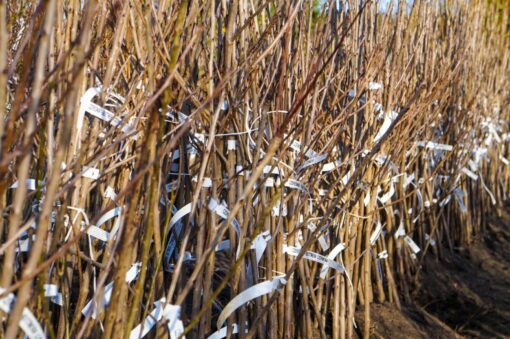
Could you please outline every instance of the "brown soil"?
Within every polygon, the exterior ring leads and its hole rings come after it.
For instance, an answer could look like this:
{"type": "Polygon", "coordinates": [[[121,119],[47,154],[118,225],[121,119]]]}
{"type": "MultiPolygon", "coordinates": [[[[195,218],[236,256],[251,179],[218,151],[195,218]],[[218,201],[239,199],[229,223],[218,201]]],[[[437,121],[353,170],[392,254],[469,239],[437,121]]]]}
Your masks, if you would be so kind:
{"type": "MultiPolygon", "coordinates": [[[[510,338],[510,207],[506,208],[501,217],[489,216],[485,236],[466,248],[457,248],[452,252],[445,253],[440,261],[428,254],[419,277],[420,285],[415,294],[413,306],[404,306],[400,312],[390,305],[380,304],[371,305],[372,328],[371,333],[373,338],[453,338],[457,337],[478,338],[510,338]]],[[[362,329],[362,309],[357,315],[359,328],[362,329]]]]}

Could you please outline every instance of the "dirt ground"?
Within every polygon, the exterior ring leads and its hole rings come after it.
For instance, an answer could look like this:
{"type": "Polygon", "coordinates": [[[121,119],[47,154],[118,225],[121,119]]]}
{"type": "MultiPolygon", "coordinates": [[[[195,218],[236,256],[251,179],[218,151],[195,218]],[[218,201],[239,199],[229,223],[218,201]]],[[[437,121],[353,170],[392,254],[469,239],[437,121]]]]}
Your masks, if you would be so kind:
{"type": "MultiPolygon", "coordinates": [[[[381,304],[371,305],[372,327],[372,337],[377,338],[510,338],[510,206],[502,212],[502,217],[489,216],[486,235],[467,248],[456,248],[453,253],[447,252],[440,262],[429,255],[420,274],[420,286],[414,295],[414,304],[405,306],[399,311],[389,305],[381,304]]],[[[358,313],[359,324],[362,324],[362,310],[358,313]]]]}

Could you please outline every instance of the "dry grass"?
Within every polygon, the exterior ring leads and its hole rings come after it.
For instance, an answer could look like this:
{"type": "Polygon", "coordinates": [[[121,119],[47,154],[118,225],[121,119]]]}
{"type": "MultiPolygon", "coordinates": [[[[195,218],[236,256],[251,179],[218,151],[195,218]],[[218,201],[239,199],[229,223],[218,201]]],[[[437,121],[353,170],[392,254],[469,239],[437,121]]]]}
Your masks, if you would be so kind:
{"type": "MultiPolygon", "coordinates": [[[[180,334],[175,319],[182,320],[186,337],[202,338],[228,324],[229,335],[234,324],[242,337],[352,337],[355,307],[388,300],[397,307],[409,301],[424,257],[467,245],[485,228],[484,216],[505,199],[509,188],[508,145],[509,4],[505,1],[417,1],[410,9],[404,2],[382,14],[377,1],[340,1],[340,12],[333,1],[322,7],[307,1],[84,1],[43,1],[0,1],[0,176],[0,209],[3,217],[0,238],[2,296],[17,295],[0,333],[10,339],[20,334],[18,325],[31,311],[49,338],[134,337],[133,327],[157,320],[149,335],[180,334]],[[262,296],[238,308],[223,323],[217,319],[230,301],[247,289],[273,279],[274,285],[262,296]],[[155,319],[157,303],[180,306],[180,316],[162,315],[155,319]],[[100,303],[110,298],[109,306],[97,309],[97,314],[81,312],[89,301],[100,303]],[[311,252],[329,257],[330,269],[321,274],[324,265],[310,259],[324,260],[311,252]],[[50,284],[62,295],[61,303],[44,290],[50,284]],[[126,275],[137,262],[139,273],[127,284],[126,275]],[[227,208],[214,210],[214,201],[227,208]],[[294,255],[283,248],[296,246],[294,255]],[[251,247],[259,243],[259,256],[251,247]]],[[[364,307],[364,337],[370,336],[370,307],[364,307]]]]}

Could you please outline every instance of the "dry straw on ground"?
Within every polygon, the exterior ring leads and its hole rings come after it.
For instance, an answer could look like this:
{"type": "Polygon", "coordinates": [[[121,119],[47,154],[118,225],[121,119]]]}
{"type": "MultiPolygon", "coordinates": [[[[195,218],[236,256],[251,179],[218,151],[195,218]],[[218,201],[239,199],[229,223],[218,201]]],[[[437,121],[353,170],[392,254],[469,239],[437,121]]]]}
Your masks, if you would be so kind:
{"type": "Polygon", "coordinates": [[[370,303],[388,301],[396,308],[410,301],[424,256],[438,256],[456,246],[466,246],[484,229],[484,215],[505,199],[509,188],[508,151],[509,4],[505,1],[414,1],[412,7],[402,0],[381,13],[379,1],[258,1],[164,1],[12,1],[0,1],[0,208],[3,218],[0,233],[1,277],[2,337],[12,338],[21,333],[54,338],[171,336],[206,337],[223,328],[223,334],[247,337],[353,337],[355,307],[364,305],[363,336],[370,335],[370,303]]]}

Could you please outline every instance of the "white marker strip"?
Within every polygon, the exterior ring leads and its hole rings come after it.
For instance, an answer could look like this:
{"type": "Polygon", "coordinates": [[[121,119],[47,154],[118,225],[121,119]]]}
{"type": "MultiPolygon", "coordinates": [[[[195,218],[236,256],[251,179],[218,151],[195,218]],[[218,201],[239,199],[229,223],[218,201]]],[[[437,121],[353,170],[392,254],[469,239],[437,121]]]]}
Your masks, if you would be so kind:
{"type": "Polygon", "coordinates": [[[375,241],[376,242],[380,235],[382,231],[382,225],[380,221],[377,221],[377,225],[375,230],[373,232],[370,237],[370,241],[371,245],[374,245],[375,241]]]}
{"type": "Polygon", "coordinates": [[[267,243],[271,240],[271,236],[269,231],[265,231],[261,233],[254,239],[254,240],[252,244],[251,249],[254,249],[256,254],[256,261],[257,265],[258,265],[267,246],[267,243]]]}
{"type": "Polygon", "coordinates": [[[136,326],[130,333],[130,339],[137,339],[145,337],[156,324],[164,318],[168,320],[168,325],[170,332],[170,338],[178,338],[183,332],[183,325],[181,320],[179,319],[180,315],[180,306],[168,304],[165,305],[165,298],[162,298],[154,303],[155,307],[145,319],[143,323],[136,326]]]}
{"type": "Polygon", "coordinates": [[[397,239],[402,236],[405,236],[406,234],[404,223],[401,221],[397,230],[394,235],[397,239]]]}
{"type": "Polygon", "coordinates": [[[280,199],[276,201],[275,205],[272,209],[271,214],[273,216],[281,216],[286,217],[288,213],[287,206],[287,205],[284,201],[283,205],[280,200],[280,199]]]}
{"type": "Polygon", "coordinates": [[[92,180],[96,180],[100,177],[100,173],[99,169],[91,167],[85,166],[84,165],[82,176],[84,177],[92,180]]]}
{"type": "Polygon", "coordinates": [[[384,115],[384,121],[374,139],[374,143],[378,143],[381,138],[387,133],[390,127],[394,120],[398,117],[398,113],[392,111],[391,113],[387,114],[384,115]]]}
{"type": "MultiPolygon", "coordinates": [[[[211,178],[208,177],[204,177],[203,184],[202,183],[202,188],[208,188],[212,187],[212,182],[211,178]]],[[[195,175],[192,179],[193,182],[197,183],[198,181],[198,177],[196,176],[195,175]]]]}
{"type": "Polygon", "coordinates": [[[436,143],[431,141],[426,142],[422,141],[423,142],[417,142],[418,146],[427,148],[428,149],[440,151],[453,151],[453,146],[445,144],[436,143]]]}
{"type": "MultiPolygon", "coordinates": [[[[211,199],[208,205],[208,208],[219,216],[224,219],[227,219],[230,213],[230,211],[224,206],[218,203],[215,199],[211,199]]],[[[238,222],[235,218],[233,218],[231,224],[233,227],[238,236],[240,235],[240,226],[238,222]]]]}
{"type": "Polygon", "coordinates": [[[275,183],[275,182],[274,178],[270,177],[268,177],[265,182],[265,187],[274,187],[275,183]]]}
{"type": "Polygon", "coordinates": [[[172,207],[172,212],[174,214],[170,221],[169,225],[170,239],[168,241],[164,254],[164,266],[166,271],[171,271],[170,262],[171,257],[175,250],[177,242],[173,232],[170,231],[175,225],[175,233],[179,236],[184,226],[182,220],[182,218],[191,212],[192,203],[188,203],[188,204],[182,207],[181,209],[177,210],[175,206],[172,207]]]}
{"type": "Polygon", "coordinates": [[[330,172],[339,167],[343,163],[339,160],[336,160],[336,161],[324,164],[321,170],[321,172],[330,172]]]}
{"type": "Polygon", "coordinates": [[[282,277],[276,277],[271,280],[265,281],[261,283],[255,285],[245,290],[232,299],[225,307],[219,316],[217,321],[217,325],[218,331],[230,315],[237,309],[248,302],[259,297],[272,292],[279,289],[281,285],[286,285],[286,280],[282,277]]]}
{"type": "Polygon", "coordinates": [[[369,191],[367,191],[364,198],[363,203],[364,201],[364,206],[367,206],[370,201],[371,196],[369,191]]]}
{"type": "Polygon", "coordinates": [[[407,235],[405,237],[404,235],[404,240],[413,252],[416,254],[420,252],[420,249],[418,245],[414,242],[412,238],[407,235]]]}
{"type": "Polygon", "coordinates": [[[467,211],[467,209],[463,201],[464,192],[462,189],[458,188],[457,187],[454,191],[454,195],[457,202],[460,208],[462,213],[468,212],[467,211]]]}
{"type": "MultiPolygon", "coordinates": [[[[35,191],[36,189],[36,180],[34,179],[26,179],[25,182],[27,190],[31,191],[35,191]]],[[[10,189],[14,189],[19,187],[19,181],[14,182],[9,188],[10,189]]],[[[39,181],[41,186],[43,187],[45,185],[44,181],[39,181]]]]}
{"type": "MultiPolygon", "coordinates": [[[[378,199],[383,205],[390,200],[393,196],[395,192],[394,186],[393,183],[391,183],[388,191],[383,196],[379,197],[378,198],[378,199]]],[[[378,192],[378,193],[382,191],[379,185],[378,192]]]]}
{"type": "Polygon", "coordinates": [[[388,255],[387,250],[383,250],[382,252],[378,253],[377,257],[378,257],[379,260],[386,259],[388,258],[388,255]]]}
{"type": "Polygon", "coordinates": [[[49,297],[52,302],[60,306],[63,306],[63,303],[62,294],[58,292],[58,288],[56,285],[52,284],[44,284],[44,295],[45,297],[49,297]]]}
{"type": "MultiPolygon", "coordinates": [[[[125,281],[129,284],[137,278],[141,268],[141,262],[137,262],[126,272],[126,276],[125,281]]],[[[105,287],[104,292],[104,296],[100,303],[101,305],[100,310],[109,305],[113,289],[114,282],[111,282],[105,287]]],[[[97,311],[96,313],[95,299],[91,299],[82,310],[83,315],[87,316],[89,312],[92,312],[92,318],[96,320],[97,311]]]]}
{"type": "Polygon", "coordinates": [[[468,165],[473,172],[477,172],[478,170],[478,164],[472,160],[470,158],[468,161],[468,165]]]}
{"type": "Polygon", "coordinates": [[[108,198],[114,201],[118,200],[117,199],[117,195],[112,187],[108,186],[106,190],[105,191],[105,198],[108,198]]]}
{"type": "Polygon", "coordinates": [[[263,174],[267,174],[272,173],[270,174],[278,175],[282,174],[283,176],[283,173],[278,167],[269,165],[266,165],[263,169],[263,174]]]}
{"type": "MultiPolygon", "coordinates": [[[[334,247],[328,255],[327,258],[332,261],[345,249],[345,244],[343,243],[339,243],[334,247]]],[[[321,279],[325,279],[327,274],[330,267],[329,265],[323,265],[321,269],[320,277],[321,279]]]]}
{"type": "MultiPolygon", "coordinates": [[[[326,240],[326,238],[322,235],[321,235],[318,240],[322,250],[325,252],[326,251],[329,249],[329,245],[326,240]]],[[[315,224],[309,221],[307,224],[307,226],[310,231],[314,232],[316,228],[315,224]]]]}
{"type": "Polygon", "coordinates": [[[430,242],[431,247],[432,246],[435,246],[436,245],[436,241],[432,238],[431,238],[429,234],[425,233],[425,240],[430,242]]]}
{"type": "Polygon", "coordinates": [[[309,192],[306,186],[299,181],[297,180],[292,179],[288,179],[286,183],[285,182],[285,187],[293,189],[296,189],[308,194],[309,194],[309,192]]]}
{"type": "Polygon", "coordinates": [[[465,167],[464,166],[461,170],[461,171],[473,180],[476,181],[478,180],[478,176],[474,173],[465,167]]]}
{"type": "Polygon", "coordinates": [[[327,159],[328,155],[326,152],[325,154],[319,155],[306,161],[298,168],[297,172],[299,172],[309,167],[321,162],[327,159]]]}
{"type": "MultiPolygon", "coordinates": [[[[43,330],[41,326],[35,317],[29,309],[25,307],[22,312],[21,321],[20,319],[19,325],[25,334],[29,339],[45,339],[46,337],[43,330]]],[[[0,309],[6,313],[10,314],[12,310],[15,303],[16,298],[13,293],[9,293],[6,297],[0,299],[0,309]]],[[[6,290],[0,287],[0,293],[2,293],[6,290]]]]}
{"type": "Polygon", "coordinates": [[[105,213],[98,221],[95,226],[90,226],[87,230],[87,234],[104,242],[108,241],[117,233],[121,221],[117,220],[110,233],[100,228],[102,225],[111,219],[120,215],[121,213],[121,207],[117,207],[105,213]]]}
{"type": "MultiPolygon", "coordinates": [[[[320,264],[327,265],[331,268],[336,270],[343,274],[345,268],[340,264],[324,256],[310,251],[306,251],[302,258],[320,263],[320,264]]],[[[284,244],[283,247],[283,252],[293,256],[298,256],[302,248],[292,246],[288,246],[284,244]]]]}
{"type": "Polygon", "coordinates": [[[230,139],[228,140],[227,141],[227,153],[232,150],[236,150],[236,140],[232,140],[230,139]]]}
{"type": "MultiPolygon", "coordinates": [[[[298,154],[301,150],[301,144],[299,141],[295,140],[293,140],[290,145],[290,148],[296,152],[298,152],[298,154]]],[[[307,158],[313,158],[317,157],[317,153],[314,151],[310,149],[309,149],[305,151],[305,156],[307,156],[307,158]]]]}
{"type": "MultiPolygon", "coordinates": [[[[222,241],[217,245],[215,250],[216,252],[225,251],[230,249],[230,240],[227,239],[222,241]]],[[[253,246],[252,247],[253,249],[253,246]]]]}
{"type": "Polygon", "coordinates": [[[412,183],[414,180],[414,178],[415,176],[413,172],[411,175],[407,175],[407,173],[404,173],[404,177],[403,186],[404,190],[406,189],[408,185],[412,183]]]}
{"type": "Polygon", "coordinates": [[[383,85],[381,83],[373,82],[369,82],[368,87],[369,90],[378,90],[383,89],[383,85]]]}
{"type": "Polygon", "coordinates": [[[499,158],[503,163],[506,167],[507,166],[510,164],[510,161],[501,155],[500,154],[499,158]]]}
{"type": "MultiPolygon", "coordinates": [[[[226,326],[224,327],[210,335],[207,339],[221,339],[226,337],[227,335],[227,330],[228,328],[226,326]]],[[[237,334],[239,329],[237,324],[233,324],[232,327],[232,334],[237,334]]]]}
{"type": "Polygon", "coordinates": [[[189,203],[188,204],[184,206],[175,213],[172,217],[170,221],[169,226],[170,229],[185,216],[191,212],[192,203],[189,203]]]}

